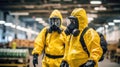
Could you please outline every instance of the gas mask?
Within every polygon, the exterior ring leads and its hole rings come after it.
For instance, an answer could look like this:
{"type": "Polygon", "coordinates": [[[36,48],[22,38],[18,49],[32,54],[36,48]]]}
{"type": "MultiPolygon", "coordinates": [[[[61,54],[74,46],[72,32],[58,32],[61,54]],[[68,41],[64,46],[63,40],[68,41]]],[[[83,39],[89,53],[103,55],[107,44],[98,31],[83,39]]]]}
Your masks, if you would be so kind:
{"type": "Polygon", "coordinates": [[[58,31],[56,32],[61,33],[61,29],[60,28],[61,22],[60,18],[56,17],[53,17],[48,19],[50,27],[48,31],[50,33],[52,33],[52,31],[58,31]]]}
{"type": "Polygon", "coordinates": [[[65,31],[66,35],[68,35],[72,34],[74,36],[78,36],[80,32],[81,31],[77,28],[79,28],[78,19],[77,18],[73,16],[69,16],[67,19],[67,27],[65,31]]]}

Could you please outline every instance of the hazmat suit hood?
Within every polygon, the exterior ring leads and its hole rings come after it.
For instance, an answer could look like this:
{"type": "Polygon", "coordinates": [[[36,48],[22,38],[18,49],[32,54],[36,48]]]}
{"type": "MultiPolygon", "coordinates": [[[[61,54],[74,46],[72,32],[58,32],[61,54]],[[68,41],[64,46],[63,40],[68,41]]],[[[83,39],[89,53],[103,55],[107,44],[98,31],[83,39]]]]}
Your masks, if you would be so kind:
{"type": "MultiPolygon", "coordinates": [[[[60,18],[61,22],[62,25],[63,18],[62,20],[62,15],[59,10],[52,10],[54,11],[50,14],[49,18],[56,17],[60,18]]],[[[61,26],[61,25],[60,24],[60,26],[61,26]]]]}
{"type": "Polygon", "coordinates": [[[84,28],[88,26],[88,21],[87,17],[86,12],[83,8],[76,8],[72,11],[71,16],[77,17],[76,18],[78,19],[79,29],[79,30],[83,30],[84,28]]]}

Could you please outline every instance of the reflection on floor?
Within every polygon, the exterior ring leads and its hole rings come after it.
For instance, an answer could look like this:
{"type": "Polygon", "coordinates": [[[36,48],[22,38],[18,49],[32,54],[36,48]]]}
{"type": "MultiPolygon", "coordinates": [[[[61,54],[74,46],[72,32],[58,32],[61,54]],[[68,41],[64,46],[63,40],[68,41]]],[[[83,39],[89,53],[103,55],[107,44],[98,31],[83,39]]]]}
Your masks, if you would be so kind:
{"type": "Polygon", "coordinates": [[[97,67],[120,67],[120,64],[118,64],[114,62],[110,62],[110,60],[106,59],[103,60],[105,61],[99,62],[99,66],[97,67]]]}
{"type": "MultiPolygon", "coordinates": [[[[114,63],[115,62],[111,62],[107,59],[103,59],[105,60],[101,62],[99,62],[99,66],[97,67],[120,67],[120,64],[114,63]]],[[[37,67],[41,67],[41,55],[39,58],[39,64],[35,66],[37,67]]],[[[30,58],[30,67],[33,67],[32,60],[32,55],[30,58]]]]}

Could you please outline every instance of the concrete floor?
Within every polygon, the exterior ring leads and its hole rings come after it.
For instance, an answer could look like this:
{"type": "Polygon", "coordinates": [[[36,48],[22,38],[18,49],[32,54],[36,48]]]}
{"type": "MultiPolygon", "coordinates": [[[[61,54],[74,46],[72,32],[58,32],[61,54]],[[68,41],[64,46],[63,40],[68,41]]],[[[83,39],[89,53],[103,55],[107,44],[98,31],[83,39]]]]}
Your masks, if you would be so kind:
{"type": "MultiPolygon", "coordinates": [[[[99,62],[99,66],[97,67],[120,67],[120,64],[114,63],[115,62],[110,62],[110,60],[106,59],[103,60],[105,61],[99,62]]],[[[35,67],[41,67],[41,59],[42,59],[40,55],[39,60],[39,64],[35,67]]],[[[30,56],[30,67],[33,67],[32,60],[32,56],[30,56]]]]}
{"type": "Polygon", "coordinates": [[[100,61],[98,67],[120,67],[120,64],[118,64],[114,62],[109,62],[111,61],[107,59],[103,59],[105,60],[101,62],[100,61]]]}
{"type": "MultiPolygon", "coordinates": [[[[35,66],[38,67],[42,67],[41,64],[42,56],[39,56],[38,60],[39,59],[38,63],[39,61],[38,65],[35,66]]],[[[30,67],[34,67],[32,61],[33,57],[32,59],[32,56],[30,56],[30,67]]]]}

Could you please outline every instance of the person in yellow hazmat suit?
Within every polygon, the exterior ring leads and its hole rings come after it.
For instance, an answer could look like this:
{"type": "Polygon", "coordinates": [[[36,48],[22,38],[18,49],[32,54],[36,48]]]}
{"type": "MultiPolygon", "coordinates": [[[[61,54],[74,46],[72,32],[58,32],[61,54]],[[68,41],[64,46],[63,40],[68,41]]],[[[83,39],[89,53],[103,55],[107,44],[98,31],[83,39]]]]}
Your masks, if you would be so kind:
{"type": "Polygon", "coordinates": [[[44,56],[42,60],[42,67],[60,67],[60,64],[64,55],[65,47],[64,47],[65,45],[63,41],[62,40],[63,35],[64,37],[63,29],[64,31],[64,26],[62,26],[62,20],[63,22],[62,16],[59,10],[54,10],[51,14],[48,20],[49,23],[49,27],[46,27],[42,29],[42,30],[38,35],[35,40],[34,47],[33,52],[32,50],[33,58],[33,62],[34,66],[36,64],[38,64],[38,56],[43,53],[41,52],[44,51],[44,56]],[[46,34],[47,31],[47,36],[46,34]]]}
{"type": "Polygon", "coordinates": [[[67,20],[68,20],[67,24],[67,28],[65,29],[65,33],[67,36],[65,40],[63,41],[67,42],[66,45],[65,52],[62,63],[61,63],[60,67],[98,67],[98,61],[100,58],[102,54],[102,49],[100,45],[100,40],[99,36],[96,31],[91,28],[87,30],[83,37],[87,48],[89,53],[89,56],[88,54],[83,48],[81,43],[80,40],[81,34],[86,27],[88,27],[88,22],[86,12],[83,8],[77,8],[73,10],[71,14],[71,16],[69,16],[67,20]]]}

